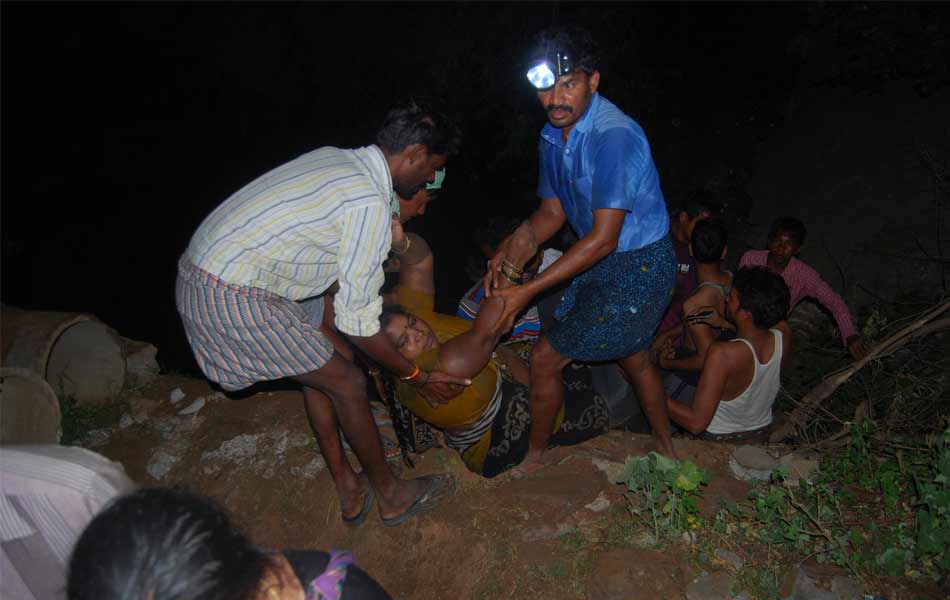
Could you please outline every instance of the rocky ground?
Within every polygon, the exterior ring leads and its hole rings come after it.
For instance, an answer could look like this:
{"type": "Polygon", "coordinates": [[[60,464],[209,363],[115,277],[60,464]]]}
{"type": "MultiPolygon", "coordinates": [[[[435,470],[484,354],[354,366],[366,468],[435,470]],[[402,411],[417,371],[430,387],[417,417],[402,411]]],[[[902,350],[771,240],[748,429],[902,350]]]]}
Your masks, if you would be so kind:
{"type": "MultiPolygon", "coordinates": [[[[635,524],[626,508],[625,487],[611,482],[628,456],[644,456],[652,446],[649,437],[617,431],[574,448],[560,463],[524,480],[503,476],[490,481],[468,473],[453,451],[434,448],[418,458],[413,469],[404,468],[402,477],[449,471],[459,482],[457,495],[436,509],[395,528],[385,528],[375,514],[358,529],[343,526],[331,480],[308,426],[298,390],[265,391],[235,399],[216,392],[203,380],[164,375],[147,388],[129,396],[129,410],[115,428],[91,431],[82,443],[123,464],[131,477],[143,485],[184,485],[212,497],[232,512],[240,526],[261,546],[273,548],[344,548],[352,551],[363,568],[379,580],[394,597],[420,600],[450,598],[650,598],[727,599],[752,596],[741,590],[748,570],[739,554],[708,540],[686,537],[657,544],[648,529],[635,524]]],[[[736,447],[678,438],[677,452],[713,474],[703,493],[701,512],[711,518],[724,500],[744,500],[751,485],[737,478],[730,466],[736,447]]],[[[782,583],[782,598],[860,598],[862,590],[840,570],[819,569],[812,561],[772,575],[782,583]]],[[[386,416],[381,413],[378,420],[386,432],[386,416]]]]}

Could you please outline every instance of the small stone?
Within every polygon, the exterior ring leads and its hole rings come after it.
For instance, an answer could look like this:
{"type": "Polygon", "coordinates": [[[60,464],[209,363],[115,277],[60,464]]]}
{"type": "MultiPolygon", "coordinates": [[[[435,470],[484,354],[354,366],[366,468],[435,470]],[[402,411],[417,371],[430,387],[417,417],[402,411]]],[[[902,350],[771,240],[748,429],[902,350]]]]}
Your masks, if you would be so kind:
{"type": "Polygon", "coordinates": [[[715,572],[713,573],[703,573],[689,584],[686,589],[686,596],[687,600],[732,600],[733,596],[731,591],[732,583],[732,577],[728,574],[724,572],[715,572]]]}
{"type": "Polygon", "coordinates": [[[316,457],[308,464],[302,467],[292,467],[290,470],[291,475],[295,477],[303,477],[309,479],[315,478],[319,472],[323,470],[326,466],[325,460],[321,457],[316,457]]]}
{"type": "Polygon", "coordinates": [[[772,458],[765,450],[757,446],[744,445],[737,448],[729,460],[730,467],[733,473],[737,478],[748,481],[769,481],[773,470],[779,467],[779,463],[772,458]]]}
{"type": "Polygon", "coordinates": [[[123,413],[119,421],[119,425],[120,429],[126,429],[131,426],[135,423],[135,421],[132,416],[128,413],[123,413]]]}
{"type": "Polygon", "coordinates": [[[696,532],[687,531],[682,533],[681,537],[684,543],[688,545],[692,545],[698,540],[698,536],[696,532]]]}
{"type": "Polygon", "coordinates": [[[603,472],[604,472],[609,483],[616,483],[624,468],[624,464],[616,461],[602,459],[594,457],[590,459],[593,465],[603,472]]]}
{"type": "Polygon", "coordinates": [[[173,467],[180,458],[162,451],[156,451],[150,458],[146,468],[147,473],[153,478],[160,481],[173,467]]]}
{"type": "Polygon", "coordinates": [[[258,436],[250,434],[243,434],[235,437],[222,443],[217,450],[206,452],[202,455],[202,460],[217,459],[224,459],[234,461],[239,461],[254,456],[257,452],[257,446],[258,436]]]}
{"type": "Polygon", "coordinates": [[[180,388],[176,388],[170,392],[169,397],[171,404],[176,404],[187,396],[185,394],[180,388]]]}
{"type": "Polygon", "coordinates": [[[808,456],[797,452],[793,452],[780,458],[779,463],[787,468],[788,474],[788,479],[790,483],[796,483],[803,479],[810,482],[819,468],[820,462],[816,456],[808,456]]]}
{"type": "Polygon", "coordinates": [[[819,582],[819,577],[811,575],[803,566],[799,565],[786,577],[786,583],[783,587],[783,600],[850,600],[863,597],[863,588],[847,576],[837,575],[831,577],[830,589],[826,578],[819,582]]]}
{"type": "Polygon", "coordinates": [[[560,523],[555,527],[545,525],[526,533],[523,537],[524,541],[530,542],[537,541],[551,540],[559,538],[569,533],[576,531],[576,527],[564,523],[560,523]]]}
{"type": "Polygon", "coordinates": [[[82,445],[86,447],[92,448],[104,445],[111,439],[111,431],[108,429],[96,429],[88,432],[83,440],[82,445]]]}
{"type": "Polygon", "coordinates": [[[729,565],[737,570],[741,569],[744,564],[743,559],[733,552],[729,550],[721,548],[717,548],[714,552],[715,558],[729,565]]]}
{"type": "Polygon", "coordinates": [[[585,506],[585,508],[593,512],[601,512],[609,508],[611,504],[610,501],[606,497],[602,491],[595,500],[585,506]]]}
{"type": "Polygon", "coordinates": [[[304,433],[296,433],[288,436],[287,443],[288,448],[295,448],[306,447],[315,441],[313,435],[304,433]]]}
{"type": "Polygon", "coordinates": [[[197,413],[199,411],[205,406],[206,402],[205,397],[199,397],[186,407],[178,412],[177,415],[183,416],[197,413]]]}

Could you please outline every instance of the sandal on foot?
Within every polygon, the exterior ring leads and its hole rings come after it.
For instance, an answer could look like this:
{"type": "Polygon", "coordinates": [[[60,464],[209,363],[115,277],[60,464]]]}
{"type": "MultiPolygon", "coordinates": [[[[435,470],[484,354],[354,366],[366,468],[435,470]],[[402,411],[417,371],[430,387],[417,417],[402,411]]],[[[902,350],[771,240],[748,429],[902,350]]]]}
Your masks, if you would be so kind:
{"type": "Polygon", "coordinates": [[[370,487],[366,496],[361,510],[356,516],[348,517],[341,515],[344,525],[351,527],[356,527],[362,524],[368,516],[373,506],[375,499],[375,494],[373,488],[370,487]]]}
{"type": "Polygon", "coordinates": [[[438,505],[440,501],[452,495],[456,488],[455,480],[451,475],[443,474],[441,475],[429,475],[417,478],[417,480],[427,482],[427,488],[407,509],[400,514],[389,518],[382,518],[383,524],[390,527],[399,525],[415,515],[428,511],[438,505]]]}

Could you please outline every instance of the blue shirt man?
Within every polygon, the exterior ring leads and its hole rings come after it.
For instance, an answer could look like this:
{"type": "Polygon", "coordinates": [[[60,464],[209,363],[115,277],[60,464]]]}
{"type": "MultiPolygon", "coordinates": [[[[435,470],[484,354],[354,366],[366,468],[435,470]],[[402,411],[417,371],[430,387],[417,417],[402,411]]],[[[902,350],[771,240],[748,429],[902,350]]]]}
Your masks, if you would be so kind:
{"type": "Polygon", "coordinates": [[[606,208],[621,209],[626,212],[615,253],[643,248],[666,235],[669,227],[667,210],[648,142],[641,127],[612,103],[595,92],[587,109],[574,127],[567,141],[562,138],[562,131],[548,122],[542,130],[539,150],[540,173],[537,193],[540,198],[559,198],[568,221],[580,238],[586,236],[593,229],[593,210],[606,208]]]}
{"type": "Polygon", "coordinates": [[[657,451],[674,457],[662,381],[647,352],[674,286],[676,261],[668,235],[668,216],[655,167],[643,131],[633,120],[596,92],[600,81],[597,53],[589,33],[580,30],[549,29],[536,36],[529,76],[549,122],[541,132],[538,194],[542,203],[516,231],[500,244],[486,276],[486,293],[506,300],[502,322],[520,312],[535,295],[565,281],[572,281],[555,312],[556,324],[545,331],[531,351],[529,449],[519,469],[522,473],[534,472],[548,462],[543,456],[564,405],[560,371],[571,361],[617,361],[632,381],[654,433],[657,451]],[[580,239],[541,274],[526,283],[520,281],[520,267],[536,251],[537,245],[551,238],[566,222],[572,225],[580,239]],[[516,284],[500,290],[500,276],[516,284]]]}

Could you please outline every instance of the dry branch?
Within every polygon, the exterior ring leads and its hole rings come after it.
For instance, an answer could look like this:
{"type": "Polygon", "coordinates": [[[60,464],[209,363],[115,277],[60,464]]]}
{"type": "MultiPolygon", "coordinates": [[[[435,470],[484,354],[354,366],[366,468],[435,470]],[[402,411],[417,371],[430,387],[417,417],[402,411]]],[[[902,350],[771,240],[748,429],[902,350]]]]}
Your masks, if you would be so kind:
{"type": "Polygon", "coordinates": [[[791,436],[810,422],[818,405],[834,393],[838,388],[869,363],[892,353],[913,340],[925,335],[950,328],[950,317],[932,321],[937,317],[950,309],[950,299],[928,310],[907,326],[873,347],[866,356],[843,369],[830,374],[806,394],[791,413],[787,417],[785,423],[770,435],[770,442],[779,442],[791,436]]]}

